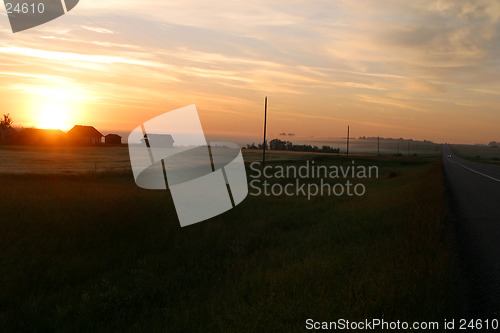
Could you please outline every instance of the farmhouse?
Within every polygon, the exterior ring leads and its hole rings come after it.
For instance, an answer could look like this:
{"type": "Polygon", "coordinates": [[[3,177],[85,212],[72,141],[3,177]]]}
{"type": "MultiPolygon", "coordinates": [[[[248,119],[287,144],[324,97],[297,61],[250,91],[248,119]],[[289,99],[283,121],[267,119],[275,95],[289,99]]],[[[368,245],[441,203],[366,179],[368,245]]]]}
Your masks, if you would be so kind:
{"type": "Polygon", "coordinates": [[[72,144],[83,145],[93,145],[100,144],[102,141],[103,135],[97,130],[92,126],[75,125],[67,134],[67,137],[72,144]]]}
{"type": "Polygon", "coordinates": [[[25,128],[13,136],[10,143],[24,145],[59,145],[65,143],[65,133],[60,130],[49,129],[25,128]]]}
{"type": "Polygon", "coordinates": [[[121,136],[120,136],[116,134],[109,134],[105,136],[105,143],[108,144],[121,144],[121,136]]]}

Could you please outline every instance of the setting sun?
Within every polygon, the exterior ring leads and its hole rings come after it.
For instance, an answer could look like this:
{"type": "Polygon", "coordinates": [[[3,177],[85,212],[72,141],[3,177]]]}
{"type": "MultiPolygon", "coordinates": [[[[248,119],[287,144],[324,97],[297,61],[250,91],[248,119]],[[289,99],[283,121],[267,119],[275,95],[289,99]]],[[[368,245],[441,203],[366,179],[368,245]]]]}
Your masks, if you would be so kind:
{"type": "Polygon", "coordinates": [[[48,102],[40,108],[38,114],[37,127],[44,129],[63,129],[69,127],[68,120],[68,111],[66,107],[60,102],[48,102]]]}

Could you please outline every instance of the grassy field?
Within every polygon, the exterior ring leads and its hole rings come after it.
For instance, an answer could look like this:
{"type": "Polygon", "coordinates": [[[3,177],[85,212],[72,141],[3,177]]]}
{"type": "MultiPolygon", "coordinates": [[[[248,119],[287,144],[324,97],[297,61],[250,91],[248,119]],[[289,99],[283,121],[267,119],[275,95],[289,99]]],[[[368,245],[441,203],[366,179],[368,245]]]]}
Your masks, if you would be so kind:
{"type": "Polygon", "coordinates": [[[130,158],[127,146],[72,147],[48,147],[26,146],[14,146],[0,145],[0,174],[79,174],[93,172],[104,172],[130,170],[130,158]]]}
{"type": "MultiPolygon", "coordinates": [[[[130,162],[129,151],[127,145],[117,146],[76,147],[11,146],[5,145],[0,145],[0,174],[79,174],[93,172],[119,172],[130,169],[130,162]]],[[[399,149],[397,141],[381,140],[380,151],[381,156],[393,156],[399,153],[403,156],[433,157],[440,155],[440,145],[430,143],[412,142],[408,151],[408,142],[400,142],[399,149]]],[[[359,140],[353,139],[350,145],[351,154],[377,155],[377,145],[376,140],[359,140]]],[[[286,160],[305,160],[318,155],[315,153],[305,153],[273,151],[268,157],[271,161],[286,160]]],[[[246,161],[262,160],[261,151],[246,151],[246,161]]],[[[345,142],[341,141],[314,142],[318,145],[326,144],[341,148],[341,153],[345,153],[345,142]]]]}
{"type": "MultiPolygon", "coordinates": [[[[429,142],[420,142],[414,141],[410,142],[403,140],[396,140],[380,139],[380,155],[385,156],[391,156],[399,154],[406,156],[436,156],[441,153],[440,144],[429,142]]],[[[378,144],[376,139],[365,140],[361,139],[351,138],[349,148],[350,153],[357,154],[377,155],[379,150],[378,144]]],[[[339,148],[341,153],[345,153],[347,148],[345,139],[341,140],[309,141],[303,143],[321,146],[325,144],[334,148],[339,148]]]]}
{"type": "MultiPolygon", "coordinates": [[[[371,158],[357,157],[356,164],[374,164],[380,166],[380,178],[366,181],[367,193],[364,197],[317,197],[309,201],[303,197],[249,197],[235,209],[208,221],[180,229],[169,192],[141,190],[128,172],[78,175],[0,175],[0,331],[124,331],[225,332],[303,331],[308,318],[319,320],[382,318],[389,320],[441,320],[453,312],[454,292],[451,274],[450,253],[444,231],[445,207],[440,159],[371,158]]],[[[351,160],[340,156],[314,155],[317,164],[349,164],[351,160]]],[[[285,158],[270,157],[271,163],[298,164],[297,158],[290,155],[285,158]]],[[[245,160],[257,159],[247,154],[245,160]]]]}
{"type": "Polygon", "coordinates": [[[453,152],[457,155],[464,158],[475,161],[486,162],[491,163],[500,164],[500,148],[494,148],[484,145],[461,145],[455,144],[451,146],[453,152]]]}

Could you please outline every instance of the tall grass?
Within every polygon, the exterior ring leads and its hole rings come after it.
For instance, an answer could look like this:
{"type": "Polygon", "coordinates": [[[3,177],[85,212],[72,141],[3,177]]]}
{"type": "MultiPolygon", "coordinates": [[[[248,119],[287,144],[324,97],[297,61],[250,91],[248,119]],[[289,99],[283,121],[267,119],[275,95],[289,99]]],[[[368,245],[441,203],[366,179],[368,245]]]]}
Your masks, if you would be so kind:
{"type": "MultiPolygon", "coordinates": [[[[381,166],[381,178],[367,183],[367,194],[360,198],[318,197],[310,201],[302,197],[249,197],[235,209],[208,221],[184,228],[179,227],[172,202],[167,192],[142,190],[135,186],[131,174],[106,174],[70,176],[8,176],[0,179],[0,331],[110,331],[226,332],[303,331],[307,317],[319,320],[378,318],[389,320],[440,320],[452,310],[453,296],[451,287],[449,250],[443,233],[444,205],[440,163],[420,160],[386,159],[364,160],[381,166]]],[[[321,163],[347,163],[347,159],[323,156],[321,163]]]]}
{"type": "Polygon", "coordinates": [[[452,147],[453,152],[459,156],[463,158],[468,159],[474,161],[484,162],[496,164],[500,164],[500,148],[483,145],[463,145],[454,144],[452,147]]]}

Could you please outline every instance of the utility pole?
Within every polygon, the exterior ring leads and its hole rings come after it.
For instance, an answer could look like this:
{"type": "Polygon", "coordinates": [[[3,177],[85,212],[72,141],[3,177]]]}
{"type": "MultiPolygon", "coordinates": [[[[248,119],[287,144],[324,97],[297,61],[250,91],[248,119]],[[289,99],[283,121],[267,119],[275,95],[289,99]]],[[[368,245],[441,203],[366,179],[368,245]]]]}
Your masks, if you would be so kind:
{"type": "Polygon", "coordinates": [[[265,166],[265,161],[266,143],[266,137],[267,119],[267,95],[265,98],[265,107],[264,124],[264,131],[263,148],[263,166],[265,166]]]}
{"type": "Polygon", "coordinates": [[[380,136],[378,136],[378,142],[377,140],[378,147],[377,145],[378,151],[378,156],[380,156],[380,136]]]}
{"type": "Polygon", "coordinates": [[[347,137],[347,149],[346,153],[348,157],[349,155],[349,142],[350,132],[350,128],[348,124],[347,137]]]}

